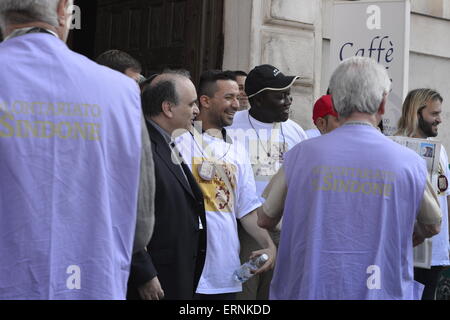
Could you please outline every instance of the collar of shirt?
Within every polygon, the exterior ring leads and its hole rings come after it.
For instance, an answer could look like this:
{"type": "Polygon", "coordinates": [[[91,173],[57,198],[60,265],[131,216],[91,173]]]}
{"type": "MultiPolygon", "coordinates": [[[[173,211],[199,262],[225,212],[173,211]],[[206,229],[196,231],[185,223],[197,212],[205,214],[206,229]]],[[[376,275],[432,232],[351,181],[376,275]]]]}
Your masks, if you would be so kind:
{"type": "MultiPolygon", "coordinates": [[[[233,140],[227,133],[227,132],[225,128],[222,128],[221,131],[223,141],[227,142],[225,143],[233,144],[233,140]]],[[[208,132],[207,131],[207,130],[202,129],[201,132],[202,135],[208,132]]],[[[219,139],[218,137],[211,135],[207,135],[213,138],[219,139]]],[[[198,130],[196,131],[199,132],[198,128],[194,127],[194,130],[198,130]]],[[[192,132],[191,135],[193,135],[192,132]]]]}
{"type": "Polygon", "coordinates": [[[160,127],[157,123],[150,119],[147,119],[148,122],[162,135],[164,139],[167,142],[170,146],[173,141],[171,137],[164,129],[160,127]]]}
{"type": "Polygon", "coordinates": [[[25,27],[27,28],[22,28],[16,29],[4,39],[4,41],[17,37],[27,34],[34,33],[46,33],[51,34],[58,38],[59,38],[57,34],[54,32],[50,30],[44,28],[36,27],[25,27]]]}
{"type": "Polygon", "coordinates": [[[374,128],[373,124],[368,121],[361,120],[357,121],[351,120],[352,121],[347,121],[342,124],[345,125],[362,125],[372,127],[374,128]]]}
{"type": "MultiPolygon", "coordinates": [[[[188,183],[189,183],[189,181],[183,168],[181,165],[183,162],[183,158],[181,154],[178,150],[174,142],[169,134],[155,122],[154,121],[150,119],[146,119],[150,125],[152,125],[163,137],[169,146],[171,151],[172,151],[172,157],[175,156],[177,160],[176,164],[180,166],[181,170],[182,173],[188,183]]],[[[174,160],[174,158],[171,159],[174,160]]]]}
{"type": "Polygon", "coordinates": [[[249,121],[252,127],[254,125],[252,124],[257,124],[259,126],[264,127],[268,129],[273,129],[278,126],[282,127],[282,122],[274,122],[268,123],[260,121],[253,117],[248,110],[246,110],[248,114],[249,121]]]}

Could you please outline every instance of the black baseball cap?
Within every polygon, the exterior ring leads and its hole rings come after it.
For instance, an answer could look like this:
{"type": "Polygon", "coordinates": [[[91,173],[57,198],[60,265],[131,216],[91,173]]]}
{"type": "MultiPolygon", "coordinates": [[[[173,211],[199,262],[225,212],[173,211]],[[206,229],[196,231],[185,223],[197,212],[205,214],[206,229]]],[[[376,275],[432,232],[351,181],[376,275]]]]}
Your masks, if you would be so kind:
{"type": "Polygon", "coordinates": [[[271,65],[267,64],[262,64],[264,65],[257,66],[249,72],[245,82],[245,91],[248,97],[250,98],[258,94],[263,91],[268,90],[275,90],[277,91],[284,90],[292,86],[295,81],[301,77],[297,76],[286,76],[277,68],[271,65]]]}

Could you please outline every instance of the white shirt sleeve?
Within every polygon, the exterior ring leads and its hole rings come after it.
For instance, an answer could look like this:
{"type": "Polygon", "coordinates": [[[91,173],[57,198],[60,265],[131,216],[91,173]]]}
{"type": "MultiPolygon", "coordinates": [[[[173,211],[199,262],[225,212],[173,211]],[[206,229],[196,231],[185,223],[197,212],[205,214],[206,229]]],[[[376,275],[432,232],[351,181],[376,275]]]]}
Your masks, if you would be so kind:
{"type": "MultiPolygon", "coordinates": [[[[450,183],[450,173],[448,160],[448,156],[445,148],[443,144],[441,144],[440,162],[443,167],[444,174],[447,178],[450,183]]],[[[448,196],[450,195],[450,188],[447,188],[446,192],[445,190],[445,195],[448,196]]]]}

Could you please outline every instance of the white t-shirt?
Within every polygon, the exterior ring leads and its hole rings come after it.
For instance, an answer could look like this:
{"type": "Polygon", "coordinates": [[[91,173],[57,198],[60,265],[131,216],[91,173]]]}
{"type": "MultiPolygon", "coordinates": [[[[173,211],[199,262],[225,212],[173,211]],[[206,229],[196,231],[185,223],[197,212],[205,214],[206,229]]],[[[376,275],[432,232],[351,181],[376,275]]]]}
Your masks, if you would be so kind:
{"type": "Polygon", "coordinates": [[[308,138],[312,138],[316,137],[321,136],[321,135],[320,131],[316,128],[312,128],[314,129],[309,129],[305,131],[306,134],[308,138]]]}
{"type": "Polygon", "coordinates": [[[234,140],[245,146],[246,150],[249,155],[255,179],[257,192],[261,202],[265,202],[261,196],[265,188],[274,174],[277,172],[283,163],[284,153],[300,142],[307,139],[305,131],[296,123],[290,119],[282,123],[264,123],[257,120],[250,115],[247,109],[236,113],[234,119],[233,124],[227,128],[228,135],[234,140]]]}
{"type": "Polygon", "coordinates": [[[255,182],[249,160],[243,148],[238,142],[227,143],[222,139],[213,137],[206,133],[201,134],[196,131],[193,136],[189,133],[183,134],[175,140],[176,144],[186,163],[190,168],[204,195],[207,226],[207,247],[205,265],[196,292],[204,294],[216,294],[238,292],[242,291],[242,286],[240,282],[234,280],[233,273],[240,265],[239,253],[240,247],[237,230],[237,223],[236,219],[240,219],[260,206],[261,202],[256,194],[255,182]],[[202,163],[214,164],[215,172],[211,180],[200,178],[199,169],[202,163]]]}
{"type": "MultiPolygon", "coordinates": [[[[446,190],[438,195],[439,202],[441,209],[442,215],[441,232],[431,238],[432,240],[432,260],[431,265],[433,266],[450,265],[449,256],[449,224],[448,217],[447,196],[450,195],[450,187],[446,190]]],[[[448,157],[445,149],[443,145],[441,145],[440,160],[440,164],[442,168],[447,179],[450,179],[448,157]]]]}

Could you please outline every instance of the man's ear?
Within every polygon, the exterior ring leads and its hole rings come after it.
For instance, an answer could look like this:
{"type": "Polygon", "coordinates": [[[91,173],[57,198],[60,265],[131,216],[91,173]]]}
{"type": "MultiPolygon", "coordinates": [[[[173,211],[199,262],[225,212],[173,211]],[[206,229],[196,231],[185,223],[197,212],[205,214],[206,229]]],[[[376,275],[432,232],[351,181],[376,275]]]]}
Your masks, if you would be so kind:
{"type": "Polygon", "coordinates": [[[210,106],[210,97],[206,96],[207,95],[204,95],[200,96],[198,100],[199,100],[199,106],[202,108],[206,108],[207,110],[210,106]]]}
{"type": "Polygon", "coordinates": [[[171,119],[172,117],[173,119],[172,104],[172,103],[168,101],[163,101],[162,105],[161,106],[162,111],[165,116],[171,119]]]}
{"type": "Polygon", "coordinates": [[[70,13],[68,12],[69,8],[69,4],[70,5],[72,1],[68,0],[61,0],[58,2],[57,11],[58,19],[58,23],[60,27],[64,26],[67,24],[69,15],[71,15],[71,11],[70,13]]]}
{"type": "Polygon", "coordinates": [[[326,128],[326,120],[323,118],[322,117],[318,117],[315,122],[315,124],[318,129],[321,133],[322,134],[324,134],[324,132],[326,128]]]}
{"type": "Polygon", "coordinates": [[[384,94],[383,97],[382,102],[381,102],[377,113],[380,115],[384,115],[385,113],[385,108],[387,101],[387,94],[384,94]]]}

